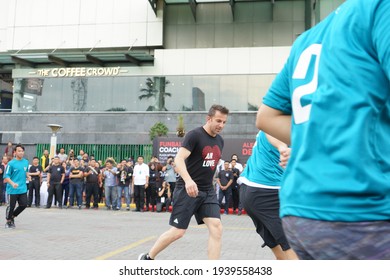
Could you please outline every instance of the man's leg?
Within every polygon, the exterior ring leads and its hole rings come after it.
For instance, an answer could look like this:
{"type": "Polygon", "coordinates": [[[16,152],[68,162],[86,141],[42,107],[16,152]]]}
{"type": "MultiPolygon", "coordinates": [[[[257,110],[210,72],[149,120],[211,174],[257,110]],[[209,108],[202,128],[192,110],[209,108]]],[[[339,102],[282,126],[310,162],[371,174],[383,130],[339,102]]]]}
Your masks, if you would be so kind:
{"type": "MultiPolygon", "coordinates": [[[[40,181],[38,180],[34,181],[35,197],[35,206],[38,207],[40,206],[40,181]]],[[[31,204],[30,205],[31,207],[31,204]]]]}
{"type": "Polygon", "coordinates": [[[99,198],[99,188],[98,184],[94,184],[93,187],[92,191],[93,195],[93,206],[94,208],[98,208],[99,198]]]}
{"type": "Polygon", "coordinates": [[[62,185],[59,181],[58,183],[55,183],[55,187],[56,197],[58,203],[58,207],[61,208],[62,208],[63,204],[62,206],[62,193],[63,195],[62,185]]]}
{"type": "Polygon", "coordinates": [[[156,256],[162,251],[175,241],[183,237],[186,231],[185,229],[180,229],[173,227],[171,227],[168,231],[164,232],[157,240],[153,246],[149,253],[150,258],[155,259],[156,256]]]}
{"type": "Polygon", "coordinates": [[[9,205],[7,206],[6,213],[6,219],[7,221],[11,221],[13,217],[17,199],[17,195],[9,195],[8,197],[8,201],[9,205]]]}
{"type": "Polygon", "coordinates": [[[32,181],[28,184],[28,207],[31,207],[33,199],[34,185],[34,180],[32,181]]]}
{"type": "Polygon", "coordinates": [[[13,213],[13,217],[17,217],[27,206],[27,193],[25,193],[17,196],[18,206],[13,213]]]}
{"type": "Polygon", "coordinates": [[[105,186],[105,201],[107,209],[111,209],[111,197],[110,186],[105,186]]]}
{"type": "Polygon", "coordinates": [[[209,231],[208,250],[208,258],[211,259],[219,259],[220,257],[222,238],[222,224],[220,219],[216,218],[204,218],[203,220],[206,225],[207,226],[209,231]]]}

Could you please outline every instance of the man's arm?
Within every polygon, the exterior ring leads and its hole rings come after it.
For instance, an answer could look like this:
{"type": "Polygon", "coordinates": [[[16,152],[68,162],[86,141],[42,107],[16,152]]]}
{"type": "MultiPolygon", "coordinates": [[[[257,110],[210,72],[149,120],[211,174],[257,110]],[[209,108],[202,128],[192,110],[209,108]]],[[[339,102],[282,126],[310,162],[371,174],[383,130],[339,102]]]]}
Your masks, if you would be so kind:
{"type": "Polygon", "coordinates": [[[290,137],[291,135],[291,115],[286,115],[281,111],[272,108],[264,104],[262,104],[259,109],[257,113],[256,122],[256,126],[257,128],[289,145],[290,145],[291,141],[290,137]]]}
{"type": "Polygon", "coordinates": [[[192,197],[196,197],[198,194],[198,189],[197,185],[192,179],[188,172],[185,162],[186,159],[190,156],[191,152],[185,148],[181,147],[178,152],[175,158],[176,169],[184,181],[185,183],[186,190],[189,196],[192,197]]]}

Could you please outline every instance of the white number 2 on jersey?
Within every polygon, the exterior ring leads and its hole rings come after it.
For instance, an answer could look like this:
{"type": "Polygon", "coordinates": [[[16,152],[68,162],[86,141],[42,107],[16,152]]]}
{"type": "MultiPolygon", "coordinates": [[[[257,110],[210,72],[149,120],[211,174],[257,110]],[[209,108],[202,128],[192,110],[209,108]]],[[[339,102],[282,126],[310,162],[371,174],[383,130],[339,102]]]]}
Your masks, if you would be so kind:
{"type": "Polygon", "coordinates": [[[311,94],[315,92],[318,86],[318,71],[321,52],[322,48],[322,44],[312,44],[302,52],[300,56],[292,77],[294,79],[303,79],[307,76],[309,68],[310,63],[312,56],[316,56],[313,76],[312,80],[305,84],[296,88],[293,93],[292,98],[292,105],[295,123],[300,124],[305,122],[309,120],[310,112],[311,108],[311,104],[303,106],[301,104],[301,98],[306,95],[311,94]]]}

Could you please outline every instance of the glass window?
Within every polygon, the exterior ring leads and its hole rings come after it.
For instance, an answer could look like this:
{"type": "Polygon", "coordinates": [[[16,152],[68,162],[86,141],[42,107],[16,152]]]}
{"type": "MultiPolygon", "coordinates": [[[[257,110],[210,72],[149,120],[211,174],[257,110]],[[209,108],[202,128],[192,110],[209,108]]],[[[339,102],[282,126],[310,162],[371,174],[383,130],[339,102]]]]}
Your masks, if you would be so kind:
{"type": "Polygon", "coordinates": [[[219,76],[190,76],[112,77],[87,78],[83,77],[69,78],[50,78],[40,79],[36,78],[14,79],[13,112],[56,111],[192,111],[204,111],[215,103],[226,105],[232,111],[247,111],[256,110],[273,79],[275,75],[221,75],[219,76]]]}

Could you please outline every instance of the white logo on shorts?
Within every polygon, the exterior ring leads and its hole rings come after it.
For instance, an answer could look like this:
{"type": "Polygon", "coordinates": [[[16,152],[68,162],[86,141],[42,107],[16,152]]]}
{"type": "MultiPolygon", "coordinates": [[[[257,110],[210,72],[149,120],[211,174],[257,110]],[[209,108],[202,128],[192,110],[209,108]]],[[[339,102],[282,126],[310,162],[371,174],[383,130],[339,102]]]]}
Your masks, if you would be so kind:
{"type": "Polygon", "coordinates": [[[179,223],[178,219],[176,218],[173,222],[177,224],[179,223]]]}

